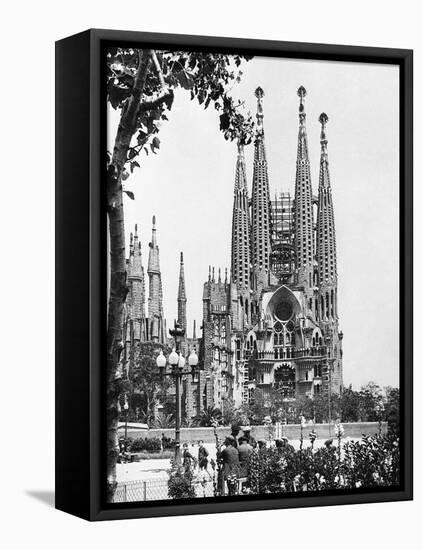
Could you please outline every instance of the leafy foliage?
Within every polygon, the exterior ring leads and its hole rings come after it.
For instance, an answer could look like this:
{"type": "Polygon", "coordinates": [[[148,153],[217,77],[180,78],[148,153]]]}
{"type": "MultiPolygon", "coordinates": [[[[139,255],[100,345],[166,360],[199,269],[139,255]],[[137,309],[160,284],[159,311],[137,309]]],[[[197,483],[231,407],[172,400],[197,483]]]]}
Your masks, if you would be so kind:
{"type": "MultiPolygon", "coordinates": [[[[146,342],[139,345],[135,351],[132,370],[130,377],[131,383],[131,393],[129,403],[131,412],[138,408],[140,412],[139,416],[148,424],[152,424],[154,417],[154,411],[159,395],[168,389],[170,382],[166,379],[161,379],[156,364],[156,360],[158,345],[150,342],[146,342]]],[[[166,348],[163,353],[168,353],[170,350],[166,348]]],[[[158,427],[167,427],[163,425],[158,427]]]]}
{"type": "MultiPolygon", "coordinates": [[[[121,175],[124,181],[135,168],[140,166],[139,153],[144,150],[145,155],[156,154],[160,148],[159,130],[162,124],[167,121],[174,102],[174,90],[178,88],[189,91],[190,97],[206,110],[211,104],[219,114],[219,128],[227,140],[238,139],[245,144],[251,143],[254,123],[250,114],[243,115],[243,102],[234,100],[230,94],[233,85],[240,81],[242,73],[239,67],[243,61],[248,61],[251,57],[238,55],[232,56],[214,53],[163,50],[154,52],[148,70],[134,129],[135,138],[128,150],[125,172],[121,175]]],[[[141,59],[142,51],[130,48],[109,48],[107,58],[107,92],[108,100],[114,109],[125,109],[131,95],[135,78],[141,59]]],[[[125,191],[132,199],[133,193],[125,191]]]]}
{"type": "Polygon", "coordinates": [[[161,442],[159,438],[138,438],[133,440],[130,446],[130,452],[147,451],[153,453],[159,453],[161,450],[161,442]]]}
{"type": "Polygon", "coordinates": [[[144,451],[152,453],[159,453],[162,449],[165,450],[173,450],[175,447],[175,441],[169,438],[165,438],[162,439],[155,437],[153,438],[139,438],[131,440],[129,448],[130,452],[140,452],[144,451]]]}
{"type": "Polygon", "coordinates": [[[221,423],[222,417],[222,413],[220,409],[211,406],[203,410],[193,419],[192,426],[209,427],[214,426],[217,422],[217,424],[221,423]]]}
{"type": "Polygon", "coordinates": [[[174,414],[171,414],[159,413],[154,420],[154,426],[161,429],[174,428],[175,426],[175,418],[174,414]]]}
{"type": "Polygon", "coordinates": [[[174,460],[171,460],[171,469],[169,473],[168,488],[168,496],[173,499],[186,498],[195,498],[195,489],[193,484],[194,474],[192,467],[185,467],[176,465],[174,460]]]}
{"type": "Polygon", "coordinates": [[[393,436],[365,436],[361,441],[344,443],[343,450],[334,446],[323,447],[315,450],[311,447],[301,450],[295,450],[290,446],[280,449],[275,448],[263,449],[254,452],[251,458],[248,477],[250,493],[279,493],[297,491],[316,491],[334,489],[385,486],[394,486],[399,484],[399,440],[393,436]]]}
{"type": "MultiPolygon", "coordinates": [[[[318,423],[324,423],[329,421],[329,401],[327,395],[321,394],[316,395],[312,398],[305,396],[300,396],[294,401],[283,400],[280,394],[275,390],[270,390],[270,396],[264,397],[260,392],[256,391],[254,403],[237,408],[228,399],[224,407],[224,419],[234,419],[233,423],[224,421],[226,425],[232,423],[258,425],[263,424],[266,416],[270,416],[273,422],[282,422],[290,424],[299,424],[301,415],[318,423]]],[[[352,389],[352,387],[344,388],[341,394],[332,394],[330,402],[330,416],[332,420],[339,419],[343,422],[364,422],[387,421],[391,429],[398,435],[399,415],[399,389],[388,387],[383,389],[371,382],[357,391],[352,389]]]]}

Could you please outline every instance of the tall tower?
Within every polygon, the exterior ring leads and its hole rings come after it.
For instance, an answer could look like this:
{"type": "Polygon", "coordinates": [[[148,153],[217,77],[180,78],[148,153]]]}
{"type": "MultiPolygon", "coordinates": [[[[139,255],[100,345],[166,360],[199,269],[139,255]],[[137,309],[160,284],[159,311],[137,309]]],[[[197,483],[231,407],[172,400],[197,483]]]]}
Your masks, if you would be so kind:
{"type": "Polygon", "coordinates": [[[318,119],[321,125],[320,143],[321,149],[319,179],[317,224],[317,258],[319,286],[318,314],[328,352],[327,368],[323,368],[323,376],[324,386],[331,391],[341,392],[343,382],[342,377],[342,333],[338,333],[337,286],[337,265],[334,214],[331,189],[327,148],[326,127],[328,116],[323,112],[318,119]]]}
{"type": "Polygon", "coordinates": [[[244,290],[248,292],[250,287],[250,229],[248,192],[244,151],[244,146],[241,141],[238,141],[238,154],[236,166],[235,179],[233,208],[232,227],[231,271],[232,280],[240,291],[244,290]]]}
{"type": "Polygon", "coordinates": [[[137,342],[144,338],[143,332],[145,315],[145,290],[144,269],[142,263],[141,243],[138,238],[137,225],[135,226],[134,236],[131,232],[130,239],[130,253],[128,265],[128,277],[129,295],[127,299],[130,308],[129,315],[133,322],[133,337],[137,342]]]}
{"type": "MultiPolygon", "coordinates": [[[[323,112],[318,119],[321,124],[321,131],[320,138],[321,150],[319,180],[317,227],[317,253],[319,282],[320,288],[324,287],[336,289],[337,281],[337,268],[336,243],[334,217],[327,150],[326,125],[328,121],[328,116],[323,112]]],[[[335,312],[329,311],[325,311],[326,317],[335,316],[335,312]]],[[[335,307],[335,301],[330,306],[331,311],[335,307]]]]}
{"type": "Polygon", "coordinates": [[[157,244],[156,223],[155,215],[153,216],[152,223],[152,239],[149,245],[149,256],[148,265],[149,287],[148,312],[150,331],[149,336],[151,340],[156,341],[163,342],[165,338],[163,307],[163,299],[162,284],[159,257],[159,248],[157,244]]]}
{"type": "Polygon", "coordinates": [[[187,331],[186,305],[187,302],[185,285],[184,268],[183,251],[180,254],[180,267],[179,282],[177,302],[178,304],[178,322],[180,326],[184,330],[185,336],[187,331]]]}
{"type": "Polygon", "coordinates": [[[255,143],[254,164],[252,190],[252,204],[251,255],[252,269],[255,288],[266,286],[268,279],[268,275],[270,263],[270,200],[268,176],[267,164],[264,139],[263,120],[263,107],[262,102],[264,94],[262,88],[258,87],[255,92],[257,99],[257,127],[255,143]]]}
{"type": "Polygon", "coordinates": [[[297,154],[296,169],[295,194],[295,247],[298,283],[305,288],[306,291],[311,289],[313,285],[313,257],[314,253],[312,191],[307,136],[305,123],[306,119],[304,100],[306,93],[305,87],[301,86],[297,93],[300,98],[299,113],[299,128],[297,154]]]}

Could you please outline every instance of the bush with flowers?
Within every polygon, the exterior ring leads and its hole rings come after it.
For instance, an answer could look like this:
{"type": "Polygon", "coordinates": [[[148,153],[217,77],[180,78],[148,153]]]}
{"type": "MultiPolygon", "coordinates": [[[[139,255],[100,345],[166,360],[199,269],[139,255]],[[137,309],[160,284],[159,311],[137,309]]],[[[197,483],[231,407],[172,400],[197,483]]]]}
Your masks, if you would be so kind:
{"type": "Polygon", "coordinates": [[[169,470],[168,491],[168,496],[173,499],[186,498],[193,498],[196,496],[195,489],[193,482],[194,476],[193,468],[189,465],[182,465],[176,463],[175,459],[171,459],[171,469],[169,470]]]}
{"type": "Polygon", "coordinates": [[[378,435],[366,436],[360,441],[355,442],[351,441],[341,444],[342,425],[338,431],[338,442],[336,446],[330,443],[321,448],[314,449],[315,433],[310,434],[310,446],[296,450],[291,447],[262,449],[252,455],[249,472],[249,492],[258,494],[300,491],[314,491],[351,488],[385,486],[394,486],[399,484],[399,440],[391,434],[386,436],[378,435]]]}

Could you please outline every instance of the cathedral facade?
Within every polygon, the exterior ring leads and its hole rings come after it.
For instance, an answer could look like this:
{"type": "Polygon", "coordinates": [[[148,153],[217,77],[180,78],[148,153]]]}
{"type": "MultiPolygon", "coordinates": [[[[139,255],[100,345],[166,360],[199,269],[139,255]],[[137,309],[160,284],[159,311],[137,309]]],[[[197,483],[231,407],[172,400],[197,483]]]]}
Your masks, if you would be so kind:
{"type": "MultiPolygon", "coordinates": [[[[210,267],[203,291],[202,335],[197,339],[195,325],[192,338],[187,338],[186,294],[183,256],[181,252],[177,306],[178,324],[186,333],[179,347],[186,357],[194,347],[198,353],[203,370],[194,378],[187,374],[183,379],[183,413],[188,422],[208,407],[222,408],[225,399],[232,399],[237,406],[254,402],[259,393],[264,401],[272,399],[276,391],[284,402],[291,402],[300,396],[330,395],[342,391],[343,381],[342,354],[342,334],[338,326],[338,290],[336,240],[326,135],[327,114],[320,114],[320,170],[317,196],[313,194],[306,126],[305,89],[298,88],[299,103],[299,122],[294,196],[286,192],[270,197],[265,141],[263,103],[264,92],[260,87],[256,89],[257,112],[251,196],[247,185],[247,173],[243,142],[238,142],[234,187],[230,274],[210,267]]],[[[124,332],[126,336],[125,357],[141,342],[154,342],[159,347],[175,345],[167,333],[163,309],[163,294],[155,220],[153,216],[152,240],[149,244],[148,274],[148,302],[146,307],[145,282],[140,243],[136,228],[130,239],[130,251],[127,263],[128,288],[124,332]]]]}
{"type": "Polygon", "coordinates": [[[257,128],[255,137],[252,190],[249,196],[243,143],[238,143],[233,204],[231,262],[230,278],[211,270],[203,291],[203,358],[205,369],[209,374],[213,407],[221,407],[224,399],[230,397],[238,405],[253,402],[260,393],[265,402],[278,392],[283,400],[291,401],[300,396],[340,393],[343,382],[342,357],[342,334],[338,327],[338,306],[336,240],[326,137],[327,114],[322,113],[319,119],[321,125],[319,186],[317,196],[313,195],[306,128],[305,89],[300,86],[298,93],[300,99],[295,188],[295,194],[281,193],[271,200],[270,196],[264,132],[263,89],[257,88],[257,128]]]}

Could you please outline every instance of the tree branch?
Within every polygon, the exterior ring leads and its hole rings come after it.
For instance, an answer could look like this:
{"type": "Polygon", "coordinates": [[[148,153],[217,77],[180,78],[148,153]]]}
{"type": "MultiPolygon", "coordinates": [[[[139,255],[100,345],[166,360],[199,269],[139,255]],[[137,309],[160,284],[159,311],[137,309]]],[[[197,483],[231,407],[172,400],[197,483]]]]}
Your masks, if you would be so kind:
{"type": "Polygon", "coordinates": [[[157,55],[155,50],[151,50],[151,57],[154,67],[156,70],[159,81],[162,88],[166,88],[166,85],[164,79],[163,73],[158,60],[157,55]]]}
{"type": "Polygon", "coordinates": [[[173,91],[170,89],[164,89],[154,100],[148,101],[142,101],[142,103],[140,103],[139,110],[140,111],[144,112],[145,111],[151,110],[160,105],[168,99],[172,97],[173,97],[173,91]]]}

